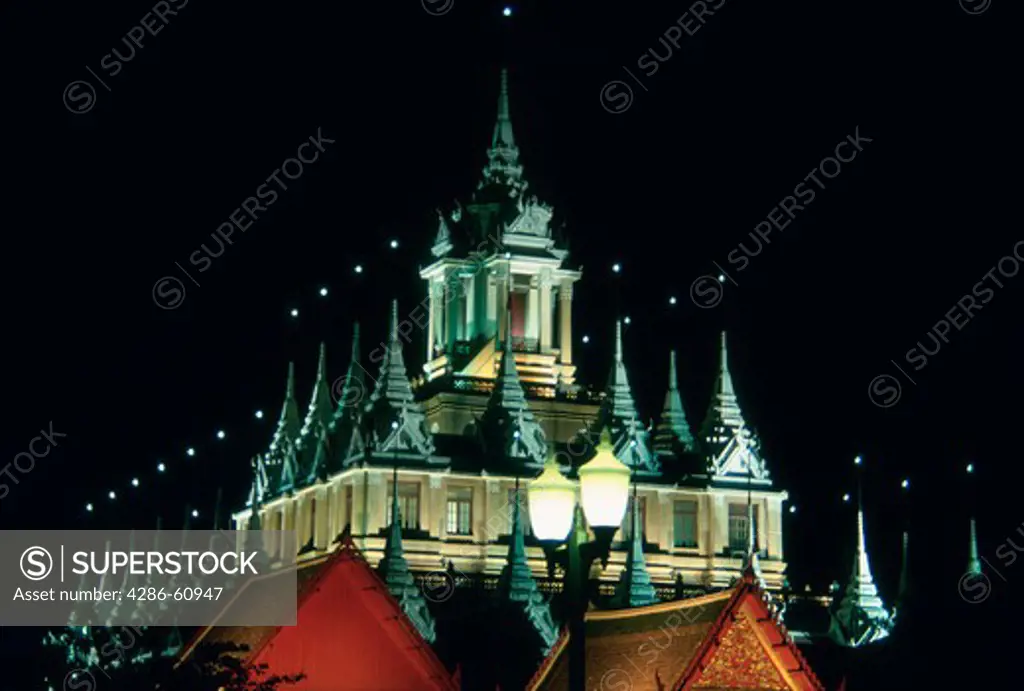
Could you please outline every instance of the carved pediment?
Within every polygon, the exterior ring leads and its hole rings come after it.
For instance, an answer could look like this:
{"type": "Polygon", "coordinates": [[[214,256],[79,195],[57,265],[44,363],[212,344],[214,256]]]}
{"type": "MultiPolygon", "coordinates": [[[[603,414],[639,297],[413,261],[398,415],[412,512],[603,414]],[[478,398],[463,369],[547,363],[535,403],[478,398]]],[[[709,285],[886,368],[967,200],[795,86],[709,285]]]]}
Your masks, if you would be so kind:
{"type": "Polygon", "coordinates": [[[509,234],[520,234],[546,238],[551,238],[551,230],[549,226],[553,212],[552,207],[542,203],[534,197],[525,203],[518,217],[510,224],[505,227],[505,232],[509,234]]]}

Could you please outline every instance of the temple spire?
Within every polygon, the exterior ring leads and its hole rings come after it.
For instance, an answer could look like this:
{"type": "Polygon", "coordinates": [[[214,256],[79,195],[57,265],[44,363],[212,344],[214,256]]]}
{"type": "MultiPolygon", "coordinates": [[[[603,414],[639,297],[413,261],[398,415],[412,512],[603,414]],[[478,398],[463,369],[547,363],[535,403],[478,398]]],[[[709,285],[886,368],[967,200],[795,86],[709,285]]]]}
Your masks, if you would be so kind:
{"type": "Polygon", "coordinates": [[[529,468],[538,469],[543,466],[547,453],[547,439],[542,427],[536,420],[525,396],[515,360],[512,338],[512,298],[509,290],[504,343],[500,357],[497,378],[480,422],[486,443],[507,458],[520,460],[529,468]]]}
{"type": "Polygon", "coordinates": [[[605,397],[598,414],[597,433],[609,429],[613,442],[615,456],[640,475],[649,476],[659,476],[661,469],[660,464],[648,447],[647,432],[639,421],[623,358],[622,335],[622,321],[616,321],[615,355],[605,392],[605,397]]]}
{"type": "Polygon", "coordinates": [[[726,338],[726,334],[723,330],[720,335],[719,354],[719,367],[713,390],[711,402],[702,429],[702,437],[714,437],[719,428],[723,428],[727,431],[733,432],[746,425],[738,403],[728,362],[728,356],[726,338]]]}
{"type": "MultiPolygon", "coordinates": [[[[856,531],[856,551],[851,576],[841,600],[832,615],[832,620],[829,634],[840,644],[851,647],[859,647],[887,637],[893,627],[891,613],[886,610],[875,586],[870,569],[865,537],[861,482],[858,471],[858,497],[856,531]]],[[[858,456],[855,462],[859,469],[862,458],[858,456]]]]}
{"type": "Polygon", "coordinates": [[[511,188],[510,196],[519,196],[528,186],[522,178],[522,166],[518,163],[519,150],[515,143],[512,128],[509,105],[508,74],[506,69],[502,69],[496,121],[492,136],[491,145],[487,153],[488,161],[483,170],[484,178],[479,188],[492,184],[502,185],[511,188]]]}
{"type": "Polygon", "coordinates": [[[297,442],[301,431],[299,414],[295,394],[295,367],[294,362],[289,362],[285,398],[281,413],[270,448],[272,453],[286,446],[292,446],[297,442]]]}
{"type": "Polygon", "coordinates": [[[511,532],[506,562],[500,574],[498,588],[500,596],[509,602],[522,607],[528,619],[543,640],[545,653],[557,641],[559,630],[552,617],[549,605],[540,591],[528,564],[520,506],[523,499],[517,476],[512,511],[511,532]]]}
{"type": "Polygon", "coordinates": [[[364,369],[360,363],[360,325],[356,321],[353,325],[352,343],[350,359],[343,386],[333,415],[331,445],[335,452],[335,458],[339,465],[343,466],[361,457],[366,445],[361,426],[362,412],[365,402],[367,388],[364,369]]]}
{"type": "Polygon", "coordinates": [[[630,520],[631,525],[629,546],[627,552],[625,567],[616,586],[611,605],[618,608],[640,607],[660,602],[647,570],[643,552],[643,529],[635,480],[634,482],[630,520]]]}
{"type": "Polygon", "coordinates": [[[666,455],[675,455],[679,452],[690,452],[694,450],[695,442],[686,417],[680,392],[678,387],[676,350],[670,351],[669,381],[660,420],[655,430],[653,444],[654,448],[658,453],[666,455]]]}
{"type": "Polygon", "coordinates": [[[388,452],[406,452],[423,458],[430,457],[434,450],[433,439],[427,429],[425,416],[421,406],[415,402],[405,365],[399,328],[398,303],[395,299],[392,304],[388,342],[382,362],[376,387],[370,399],[369,411],[370,425],[374,449],[377,453],[388,452]]]}
{"type": "Polygon", "coordinates": [[[326,344],[321,342],[319,353],[317,372],[312,398],[308,410],[300,435],[304,439],[308,438],[314,441],[319,437],[321,432],[326,432],[333,418],[332,404],[330,394],[330,384],[327,377],[326,360],[326,344]]]}
{"type": "Polygon", "coordinates": [[[970,574],[976,576],[982,573],[977,542],[976,527],[976,522],[973,516],[970,520],[969,553],[967,571],[970,574]]]}
{"type": "Polygon", "coordinates": [[[399,498],[398,469],[396,465],[393,471],[391,513],[391,518],[385,546],[384,555],[378,566],[378,572],[392,596],[397,600],[403,611],[416,627],[422,637],[430,644],[436,640],[435,622],[428,609],[420,589],[416,584],[404,555],[401,532],[402,528],[399,498]]]}

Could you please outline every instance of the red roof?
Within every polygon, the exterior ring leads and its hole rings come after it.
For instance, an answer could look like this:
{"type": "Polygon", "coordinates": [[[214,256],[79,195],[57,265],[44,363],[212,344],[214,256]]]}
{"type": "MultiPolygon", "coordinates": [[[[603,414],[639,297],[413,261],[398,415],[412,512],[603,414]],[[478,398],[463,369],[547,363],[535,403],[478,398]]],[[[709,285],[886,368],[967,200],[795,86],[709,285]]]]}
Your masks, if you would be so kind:
{"type": "Polygon", "coordinates": [[[182,654],[183,661],[202,643],[232,643],[247,645],[246,661],[253,665],[267,664],[267,676],[304,674],[305,678],[288,689],[299,691],[457,691],[459,686],[423,639],[352,542],[347,538],[333,554],[299,564],[297,625],[289,627],[208,627],[200,631],[182,654]]]}
{"type": "MultiPolygon", "coordinates": [[[[635,691],[680,691],[692,689],[744,689],[762,691],[825,691],[823,687],[781,625],[772,616],[755,579],[745,576],[734,589],[711,595],[636,608],[588,613],[585,620],[586,642],[587,688],[613,689],[620,688],[635,691]]],[[[530,691],[563,691],[568,688],[568,633],[564,633],[526,689],[530,691]]]]}

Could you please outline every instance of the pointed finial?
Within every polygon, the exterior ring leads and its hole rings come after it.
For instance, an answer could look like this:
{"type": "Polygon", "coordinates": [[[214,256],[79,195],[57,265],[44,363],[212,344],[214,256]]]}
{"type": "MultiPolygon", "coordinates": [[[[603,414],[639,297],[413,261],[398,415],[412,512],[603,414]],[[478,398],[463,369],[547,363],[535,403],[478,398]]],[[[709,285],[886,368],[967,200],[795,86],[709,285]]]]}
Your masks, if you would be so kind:
{"type": "Polygon", "coordinates": [[[353,322],[352,351],[351,355],[353,360],[358,360],[359,356],[359,337],[360,330],[358,321],[353,322]]]}
{"type": "Polygon", "coordinates": [[[390,332],[390,342],[395,345],[398,341],[399,337],[398,329],[399,319],[398,315],[399,311],[398,304],[398,299],[392,300],[390,332]]]}
{"type": "Polygon", "coordinates": [[[317,377],[319,381],[326,381],[327,376],[326,369],[326,343],[321,341],[319,350],[318,367],[317,377]]]}
{"type": "Polygon", "coordinates": [[[496,123],[492,139],[492,148],[511,148],[515,146],[510,117],[508,86],[508,71],[504,67],[501,71],[501,84],[500,88],[496,123]]]}
{"type": "Polygon", "coordinates": [[[672,350],[670,353],[669,387],[669,391],[675,391],[678,387],[677,380],[676,351],[672,350]]]}
{"type": "Polygon", "coordinates": [[[622,334],[622,321],[618,320],[616,323],[616,333],[615,356],[616,363],[622,363],[623,359],[622,334]]]}
{"type": "Polygon", "coordinates": [[[288,371],[286,387],[286,398],[291,399],[295,397],[295,363],[291,361],[288,366],[288,371]]]}
{"type": "Polygon", "coordinates": [[[981,565],[978,550],[975,519],[971,516],[970,523],[969,554],[968,569],[968,573],[975,575],[981,574],[981,565]]]}

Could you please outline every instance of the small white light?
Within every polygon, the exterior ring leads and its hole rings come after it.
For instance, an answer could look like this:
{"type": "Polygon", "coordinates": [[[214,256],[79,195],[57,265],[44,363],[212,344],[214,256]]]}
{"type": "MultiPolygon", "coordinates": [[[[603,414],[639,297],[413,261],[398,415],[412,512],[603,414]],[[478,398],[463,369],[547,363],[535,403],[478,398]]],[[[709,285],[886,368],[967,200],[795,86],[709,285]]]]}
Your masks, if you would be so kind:
{"type": "Polygon", "coordinates": [[[109,499],[113,500],[116,499],[116,494],[112,489],[108,494],[109,499]]]}
{"type": "Polygon", "coordinates": [[[859,455],[855,457],[854,461],[855,465],[861,465],[863,460],[861,456],[859,455]]]}
{"type": "Polygon", "coordinates": [[[511,252],[506,252],[505,255],[505,259],[511,259],[511,256],[512,258],[511,252]]]}
{"type": "Polygon", "coordinates": [[[92,503],[88,503],[85,508],[87,512],[92,512],[93,510],[93,505],[92,503]]]}
{"type": "Polygon", "coordinates": [[[131,481],[131,485],[134,487],[139,487],[139,482],[138,478],[133,478],[131,481]]]}
{"type": "Polygon", "coordinates": [[[508,17],[512,16],[512,8],[508,6],[506,6],[503,10],[503,16],[508,17]]]}
{"type": "Polygon", "coordinates": [[[844,502],[849,502],[850,500],[850,495],[849,493],[845,493],[842,498],[844,502]]]}
{"type": "Polygon", "coordinates": [[[973,463],[969,463],[966,467],[966,471],[969,473],[973,473],[974,469],[973,463]]]}
{"type": "Polygon", "coordinates": [[[588,341],[590,340],[588,335],[584,335],[582,338],[582,342],[585,344],[590,342],[588,341]]]}
{"type": "Polygon", "coordinates": [[[226,436],[225,432],[222,430],[218,430],[216,434],[216,437],[221,440],[223,440],[226,436]]]}
{"type": "Polygon", "coordinates": [[[262,410],[259,410],[255,411],[255,416],[257,419],[261,419],[265,416],[262,410]]]}
{"type": "Polygon", "coordinates": [[[677,304],[677,298],[673,296],[669,298],[669,301],[670,305],[674,305],[677,304]]]}
{"type": "Polygon", "coordinates": [[[792,514],[796,513],[796,507],[797,506],[793,505],[789,507],[789,513],[792,514]]]}
{"type": "Polygon", "coordinates": [[[391,427],[393,430],[397,430],[399,428],[399,424],[398,421],[392,421],[391,426],[391,427]]]}
{"type": "Polygon", "coordinates": [[[909,479],[904,479],[901,484],[902,489],[908,489],[909,487],[909,479]]]}
{"type": "Polygon", "coordinates": [[[328,288],[326,287],[321,287],[319,291],[320,296],[325,298],[328,294],[328,288]]]}
{"type": "Polygon", "coordinates": [[[719,274],[718,279],[720,283],[724,283],[726,279],[725,275],[723,274],[719,274]]]}
{"type": "Polygon", "coordinates": [[[362,265],[356,265],[354,269],[355,273],[360,274],[364,271],[362,265]]]}
{"type": "Polygon", "coordinates": [[[191,516],[194,518],[198,518],[199,514],[198,510],[194,509],[192,510],[191,516]]]}
{"type": "Polygon", "coordinates": [[[612,271],[616,273],[620,273],[621,271],[621,266],[619,263],[615,263],[612,267],[612,271]]]}
{"type": "Polygon", "coordinates": [[[624,323],[627,325],[631,324],[631,320],[629,316],[626,316],[624,319],[624,323]]]}
{"type": "Polygon", "coordinates": [[[393,249],[397,249],[399,245],[398,240],[394,239],[390,241],[390,247],[393,249]]]}
{"type": "Polygon", "coordinates": [[[186,454],[190,457],[194,457],[195,455],[195,451],[193,447],[190,447],[186,450],[186,454]]]}
{"type": "Polygon", "coordinates": [[[519,430],[515,430],[513,434],[513,436],[515,439],[519,439],[521,435],[520,431],[519,430]]]}
{"type": "Polygon", "coordinates": [[[290,312],[290,316],[294,318],[298,317],[299,313],[299,311],[297,308],[293,308],[290,312]]]}
{"type": "Polygon", "coordinates": [[[159,462],[157,468],[158,472],[163,473],[166,469],[166,465],[162,462],[159,462]]]}

